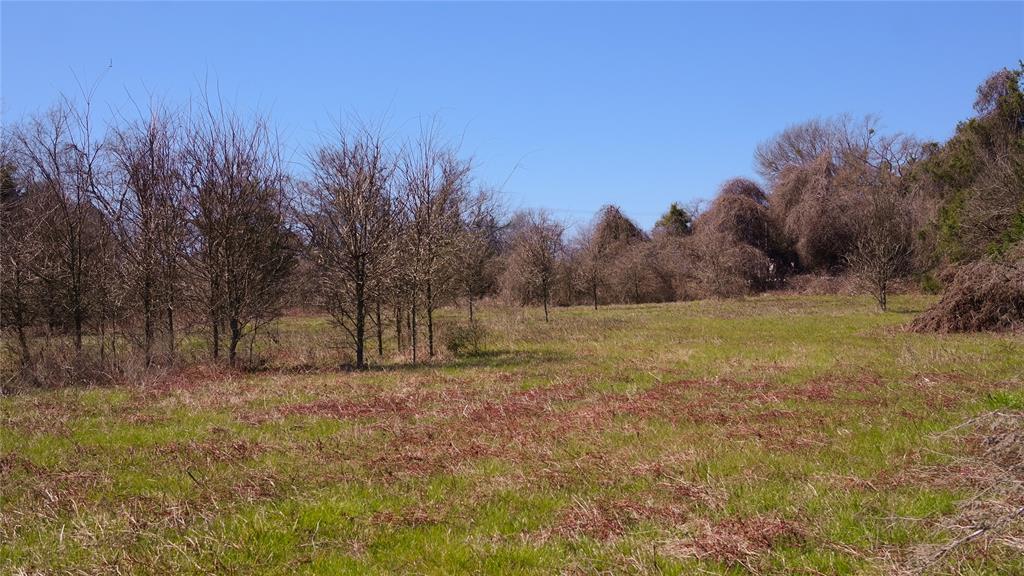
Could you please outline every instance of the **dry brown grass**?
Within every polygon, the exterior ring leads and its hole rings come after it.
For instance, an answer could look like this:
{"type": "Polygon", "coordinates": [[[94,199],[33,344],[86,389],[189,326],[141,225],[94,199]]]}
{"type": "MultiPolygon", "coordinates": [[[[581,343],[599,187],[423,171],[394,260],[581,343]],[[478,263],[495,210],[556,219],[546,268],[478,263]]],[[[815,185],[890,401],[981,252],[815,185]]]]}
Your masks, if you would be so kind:
{"type": "Polygon", "coordinates": [[[729,518],[714,522],[699,519],[688,529],[695,534],[688,538],[668,542],[665,548],[669,554],[700,559],[709,559],[731,566],[740,566],[752,573],[760,573],[764,571],[756,564],[759,558],[783,546],[804,545],[807,539],[807,529],[796,522],[772,516],[756,516],[748,518],[729,518]]]}
{"type": "Polygon", "coordinates": [[[893,552],[890,557],[892,572],[904,574],[968,574],[980,558],[997,558],[1024,554],[1024,412],[998,410],[973,418],[944,433],[961,435],[961,452],[949,463],[943,466],[910,472],[914,477],[903,481],[915,484],[925,483],[962,490],[972,496],[958,504],[956,513],[935,523],[935,542],[893,552]]]}

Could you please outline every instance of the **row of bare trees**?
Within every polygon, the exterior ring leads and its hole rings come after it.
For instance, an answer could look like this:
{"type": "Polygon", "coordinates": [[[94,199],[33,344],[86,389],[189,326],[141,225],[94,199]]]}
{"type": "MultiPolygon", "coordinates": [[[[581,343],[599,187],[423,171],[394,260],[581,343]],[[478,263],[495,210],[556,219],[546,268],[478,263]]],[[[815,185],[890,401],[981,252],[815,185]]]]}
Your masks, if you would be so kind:
{"type": "Polygon", "coordinates": [[[305,236],[314,282],[313,293],[351,342],[357,368],[367,365],[365,347],[370,329],[375,333],[378,355],[383,355],[385,323],[393,324],[397,350],[408,350],[412,360],[417,361],[421,346],[418,338],[425,328],[427,356],[436,355],[435,314],[437,308],[463,297],[468,300],[472,316],[472,301],[490,292],[501,222],[494,195],[473,189],[470,161],[460,157],[454,147],[443,144],[435,129],[426,130],[415,142],[394,148],[376,132],[363,127],[350,133],[340,130],[317,149],[310,158],[312,177],[299,187],[297,217],[305,236]]]}
{"type": "Polygon", "coordinates": [[[234,365],[242,338],[276,317],[285,301],[301,245],[288,220],[288,176],[283,169],[279,144],[264,118],[245,119],[211,105],[188,117],[155,106],[134,120],[121,122],[99,136],[94,129],[89,107],[63,100],[49,112],[3,131],[4,200],[3,328],[17,334],[20,366],[36,365],[32,342],[54,343],[68,337],[78,361],[87,345],[104,361],[126,345],[138,349],[147,368],[159,359],[172,363],[182,340],[190,336],[182,328],[182,310],[187,326],[201,320],[208,327],[210,352],[215,359],[224,353],[234,365]]]}
{"type": "Polygon", "coordinates": [[[140,357],[144,367],[176,363],[183,348],[191,354],[204,345],[212,359],[238,365],[244,340],[251,349],[259,332],[290,306],[321,305],[349,341],[355,367],[367,365],[366,344],[375,336],[378,356],[384,356],[384,332],[393,332],[396,348],[417,360],[420,353],[436,356],[436,309],[458,299],[474,301],[495,292],[505,223],[495,193],[476,188],[470,164],[431,127],[416,140],[396,146],[371,129],[339,130],[308,155],[306,176],[297,179],[287,169],[280,142],[265,117],[245,116],[208,101],[183,112],[154,105],[133,119],[120,118],[100,134],[94,129],[90,107],[64,99],[49,112],[4,129],[2,144],[3,285],[0,318],[22,370],[30,373],[57,351],[65,352],[72,369],[97,356],[105,368],[124,356],[140,357]]]}

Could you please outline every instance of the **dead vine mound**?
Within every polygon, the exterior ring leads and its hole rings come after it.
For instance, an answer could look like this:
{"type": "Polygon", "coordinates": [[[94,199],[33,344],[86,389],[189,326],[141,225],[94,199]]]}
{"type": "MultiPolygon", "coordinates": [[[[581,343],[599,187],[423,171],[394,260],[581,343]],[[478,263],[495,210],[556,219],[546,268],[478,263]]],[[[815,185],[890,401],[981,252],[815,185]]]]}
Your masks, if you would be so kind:
{"type": "Polygon", "coordinates": [[[1024,246],[1018,246],[1006,261],[989,259],[963,265],[956,271],[938,303],[915,319],[911,325],[912,330],[918,332],[959,332],[1020,330],[1024,325],[1024,246]]]}

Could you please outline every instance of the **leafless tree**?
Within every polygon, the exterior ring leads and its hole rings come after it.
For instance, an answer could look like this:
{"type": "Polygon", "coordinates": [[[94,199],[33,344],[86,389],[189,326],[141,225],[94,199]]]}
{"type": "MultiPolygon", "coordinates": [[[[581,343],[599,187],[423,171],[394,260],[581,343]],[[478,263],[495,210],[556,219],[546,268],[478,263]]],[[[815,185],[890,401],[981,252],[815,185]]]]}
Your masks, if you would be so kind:
{"type": "Polygon", "coordinates": [[[408,246],[411,259],[412,299],[411,304],[412,332],[415,354],[416,318],[417,296],[422,295],[427,322],[428,356],[434,357],[434,313],[440,302],[452,295],[457,289],[460,242],[462,227],[462,212],[469,190],[470,163],[458,157],[456,148],[442,144],[434,126],[424,131],[416,142],[409,146],[403,155],[401,167],[405,196],[404,202],[408,215],[408,246]]]}
{"type": "Polygon", "coordinates": [[[1000,101],[1013,92],[1016,83],[1020,81],[1020,73],[1004,68],[993,73],[981,84],[977,88],[977,95],[974,105],[975,111],[982,116],[991,114],[997,111],[1000,101]]]}
{"type": "Polygon", "coordinates": [[[40,314],[40,286],[35,267],[47,246],[41,240],[39,232],[46,215],[40,213],[35,198],[28,194],[19,180],[17,164],[8,134],[5,130],[0,136],[0,219],[0,245],[3,249],[0,261],[0,330],[13,332],[16,343],[16,352],[22,372],[27,373],[33,361],[28,331],[38,321],[40,314]]]}
{"type": "Polygon", "coordinates": [[[695,283],[693,288],[698,296],[730,297],[746,295],[756,291],[765,284],[765,275],[771,264],[769,258],[760,250],[748,244],[742,243],[727,235],[713,230],[699,232],[686,239],[689,260],[687,264],[688,270],[695,283]]]}
{"type": "Polygon", "coordinates": [[[610,278],[620,301],[635,304],[657,300],[658,287],[658,279],[655,274],[656,267],[651,254],[651,244],[647,241],[639,241],[630,244],[618,252],[614,260],[610,262],[610,278]]]}
{"type": "Polygon", "coordinates": [[[857,234],[859,215],[867,209],[866,180],[874,180],[883,170],[900,175],[920,157],[923,149],[918,141],[902,134],[883,135],[877,130],[878,118],[869,116],[857,122],[847,115],[832,118],[811,120],[791,127],[759,146],[755,155],[759,171],[772,185],[770,204],[772,215],[780,230],[780,247],[795,251],[804,270],[839,270],[845,265],[857,234]]]}
{"type": "Polygon", "coordinates": [[[837,184],[837,177],[842,167],[835,164],[829,156],[823,155],[808,166],[788,166],[779,177],[771,197],[771,209],[773,218],[799,258],[799,262],[805,270],[833,270],[841,268],[856,236],[859,215],[865,210],[864,198],[859,191],[837,184]]]}
{"type": "Polygon", "coordinates": [[[607,284],[610,264],[604,254],[602,244],[597,241],[594,226],[590,225],[580,231],[573,240],[570,247],[570,255],[572,278],[577,289],[589,296],[590,301],[594,309],[598,308],[601,296],[607,284]]]}
{"type": "Polygon", "coordinates": [[[362,129],[354,135],[346,135],[339,129],[336,141],[320,148],[310,159],[312,170],[311,180],[305,188],[305,200],[300,217],[307,231],[310,256],[316,270],[318,291],[322,301],[337,325],[347,334],[351,342],[357,368],[364,368],[367,319],[372,302],[378,338],[378,353],[382,344],[381,303],[399,263],[398,236],[400,232],[394,186],[395,162],[377,133],[362,129]]]}
{"type": "Polygon", "coordinates": [[[502,220],[501,209],[496,192],[485,189],[478,191],[467,203],[465,211],[462,236],[458,252],[460,263],[463,292],[468,304],[469,321],[474,321],[474,302],[494,291],[500,269],[499,257],[502,247],[502,232],[504,224],[502,220]]]}
{"type": "Polygon", "coordinates": [[[648,239],[646,234],[616,206],[608,205],[601,208],[591,224],[580,232],[572,243],[570,263],[572,267],[571,276],[575,284],[589,295],[592,305],[597,308],[599,300],[599,292],[610,286],[621,288],[616,295],[618,301],[634,301],[639,297],[638,278],[634,276],[630,281],[624,280],[625,268],[639,273],[636,245],[645,243],[648,239]]]}
{"type": "Polygon", "coordinates": [[[775,251],[777,233],[767,205],[768,197],[754,182],[744,179],[732,179],[724,183],[709,209],[698,217],[694,223],[693,239],[689,244],[697,258],[694,268],[706,293],[717,296],[741,294],[768,288],[776,274],[772,256],[775,251]]]}
{"type": "Polygon", "coordinates": [[[67,98],[62,98],[59,104],[42,116],[34,117],[13,131],[12,144],[25,180],[32,182],[35,205],[40,214],[45,214],[38,237],[45,245],[42,255],[44,260],[35,264],[36,274],[45,286],[54,308],[60,311],[61,321],[66,318],[71,327],[75,350],[81,352],[85,325],[96,308],[101,284],[98,280],[102,256],[100,249],[103,220],[93,201],[98,197],[97,183],[102,151],[99,141],[94,137],[89,102],[80,107],[67,98]]]}
{"type": "Polygon", "coordinates": [[[772,242],[773,224],[769,216],[767,195],[752,181],[740,178],[727,180],[722,186],[719,193],[707,211],[700,218],[694,229],[712,229],[716,232],[727,235],[736,241],[750,245],[767,253],[772,242]]]}
{"type": "Polygon", "coordinates": [[[513,234],[502,283],[506,292],[515,299],[523,303],[539,300],[543,305],[545,321],[549,321],[549,302],[559,269],[559,258],[563,250],[564,226],[554,220],[543,211],[528,211],[517,214],[513,219],[513,234]]]}
{"type": "Polygon", "coordinates": [[[911,216],[904,202],[890,189],[880,188],[871,195],[869,207],[862,217],[858,235],[852,251],[847,258],[850,271],[873,295],[882,311],[887,311],[887,297],[892,283],[910,272],[914,259],[913,252],[914,242],[911,216]]]}
{"type": "Polygon", "coordinates": [[[184,173],[194,237],[190,250],[190,262],[199,305],[208,319],[211,331],[211,356],[218,358],[221,346],[221,332],[228,331],[227,349],[229,362],[235,365],[238,345],[249,326],[256,327],[278,317],[290,273],[296,262],[297,238],[287,227],[285,189],[288,183],[281,165],[280,148],[265,119],[257,116],[246,120],[207,101],[190,123],[184,149],[184,173]]]}
{"type": "Polygon", "coordinates": [[[152,363],[157,332],[162,323],[169,358],[173,361],[175,346],[174,315],[180,289],[181,263],[185,251],[186,233],[185,199],[181,169],[180,132],[178,117],[161,108],[155,107],[140,119],[112,128],[106,148],[110,151],[113,177],[103,201],[125,262],[120,271],[131,308],[139,313],[142,325],[141,343],[146,367],[152,363]]]}
{"type": "Polygon", "coordinates": [[[843,156],[849,151],[863,149],[867,141],[875,134],[878,121],[874,116],[868,116],[858,121],[847,115],[828,118],[818,118],[790,126],[778,134],[757,146],[755,156],[758,173],[773,185],[787,168],[808,166],[824,156],[837,165],[842,163],[843,156]]]}

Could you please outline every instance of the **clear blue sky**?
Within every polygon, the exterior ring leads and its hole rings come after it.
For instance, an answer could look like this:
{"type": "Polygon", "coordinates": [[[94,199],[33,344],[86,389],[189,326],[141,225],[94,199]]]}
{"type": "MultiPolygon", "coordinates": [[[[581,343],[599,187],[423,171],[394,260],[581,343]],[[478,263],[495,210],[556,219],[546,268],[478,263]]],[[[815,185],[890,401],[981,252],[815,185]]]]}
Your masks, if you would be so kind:
{"type": "Polygon", "coordinates": [[[183,100],[208,77],[229,102],[271,113],[297,159],[336,118],[387,119],[399,138],[418,129],[419,121],[436,115],[477,161],[481,180],[504,185],[510,207],[545,207],[569,221],[587,220],[601,204],[616,203],[646,227],[673,201],[712,197],[720,182],[732,176],[753,176],[752,151],[757,143],[795,121],[836,113],[879,114],[886,129],[942,141],[971,111],[975,87],[990,72],[1024,59],[1024,3],[707,4],[663,3],[428,3],[404,4],[294,3],[1,3],[2,26],[2,110],[6,122],[49,106],[60,92],[77,94],[75,75],[88,85],[102,76],[94,99],[105,106],[126,107],[128,92],[145,101],[149,93],[173,102],[183,100]]]}

